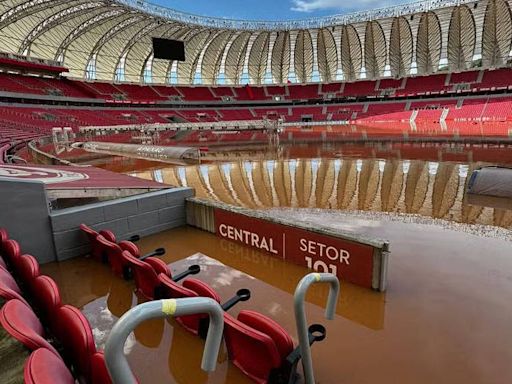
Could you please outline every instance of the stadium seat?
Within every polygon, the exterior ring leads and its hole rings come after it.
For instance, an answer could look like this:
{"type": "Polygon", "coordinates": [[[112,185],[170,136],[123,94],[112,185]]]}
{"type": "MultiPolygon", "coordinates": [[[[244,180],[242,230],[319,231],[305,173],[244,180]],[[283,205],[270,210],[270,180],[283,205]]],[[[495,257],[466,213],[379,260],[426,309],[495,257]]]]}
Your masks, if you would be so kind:
{"type": "Polygon", "coordinates": [[[51,332],[56,336],[58,336],[59,324],[58,325],[57,311],[62,305],[59,289],[55,281],[50,276],[40,275],[33,280],[32,285],[32,291],[37,294],[32,294],[32,302],[43,324],[47,325],[51,332]]]}
{"type": "Polygon", "coordinates": [[[143,261],[136,258],[128,251],[123,251],[122,256],[125,263],[128,263],[131,269],[136,286],[136,292],[143,296],[144,299],[149,300],[159,299],[161,297],[160,290],[160,282],[157,275],[161,273],[167,276],[171,277],[171,272],[166,264],[162,260],[150,257],[143,261]]]}
{"type": "Polygon", "coordinates": [[[5,267],[6,265],[2,257],[3,255],[3,243],[9,239],[7,230],[4,228],[0,228],[0,265],[2,265],[5,267]]]}
{"type": "Polygon", "coordinates": [[[19,244],[14,240],[7,240],[3,242],[3,257],[4,261],[7,265],[9,267],[15,269],[14,265],[19,257],[21,257],[21,252],[19,244]]]}
{"type": "Polygon", "coordinates": [[[81,224],[80,228],[87,236],[91,246],[91,256],[95,259],[106,263],[106,256],[104,253],[104,249],[102,244],[97,241],[97,236],[100,234],[106,239],[111,242],[116,243],[116,238],[112,231],[106,230],[100,231],[99,233],[91,228],[85,224],[81,224]]]}
{"type": "Polygon", "coordinates": [[[25,303],[17,299],[13,299],[6,302],[0,310],[0,323],[9,334],[31,350],[35,350],[39,348],[46,348],[57,355],[59,355],[53,346],[51,346],[45,338],[45,335],[43,326],[31,308],[25,303]]]}
{"type": "Polygon", "coordinates": [[[111,380],[106,367],[103,352],[97,351],[89,322],[79,309],[69,305],[64,305],[57,310],[58,318],[61,325],[61,331],[60,340],[63,347],[65,355],[70,359],[76,373],[88,383],[97,384],[110,384],[111,380]]]}
{"type": "Polygon", "coordinates": [[[163,260],[153,257],[149,257],[143,260],[135,258],[129,251],[123,251],[122,256],[126,263],[129,263],[136,286],[136,292],[142,296],[146,300],[154,300],[162,297],[161,288],[161,282],[158,276],[160,274],[167,276],[175,281],[178,281],[191,274],[197,274],[200,270],[199,266],[195,265],[190,267],[187,271],[183,272],[178,275],[173,277],[170,269],[163,260]]]}
{"type": "Polygon", "coordinates": [[[33,280],[40,275],[39,264],[37,260],[31,255],[26,254],[19,257],[17,263],[16,268],[19,280],[23,286],[27,289],[29,294],[32,296],[36,296],[37,292],[32,289],[33,280]]]}
{"type": "MultiPolygon", "coordinates": [[[[220,304],[221,300],[217,293],[209,286],[205,283],[199,280],[191,278],[183,281],[183,286],[179,285],[171,279],[168,275],[162,273],[157,276],[161,284],[161,290],[162,298],[172,298],[176,299],[180,298],[201,297],[211,298],[220,304]]],[[[176,317],[176,321],[182,325],[186,329],[192,333],[203,337],[206,335],[208,326],[208,315],[204,314],[176,317]]]]}
{"type": "Polygon", "coordinates": [[[128,241],[124,241],[118,244],[108,240],[102,235],[98,235],[96,239],[97,243],[101,245],[102,251],[107,260],[110,265],[112,270],[115,275],[128,279],[131,277],[130,264],[122,257],[122,253],[124,250],[128,251],[133,255],[140,255],[138,247],[134,244],[128,241]]]}
{"type": "Polygon", "coordinates": [[[22,296],[22,292],[21,290],[12,276],[6,269],[0,268],[0,297],[7,301],[10,300],[15,299],[19,300],[28,304],[22,296]]]}
{"type": "Polygon", "coordinates": [[[31,353],[25,364],[24,371],[24,384],[74,384],[75,382],[74,378],[62,359],[49,350],[44,348],[39,348],[31,353]]]}
{"type": "Polygon", "coordinates": [[[58,338],[63,347],[65,357],[70,361],[74,368],[76,373],[87,382],[91,382],[92,374],[92,358],[96,351],[94,340],[89,322],[81,312],[75,307],[68,305],[63,305],[57,311],[57,316],[60,326],[58,338]]]}
{"type": "Polygon", "coordinates": [[[241,311],[236,320],[226,312],[224,316],[225,322],[225,328],[224,335],[229,357],[239,369],[256,382],[261,384],[268,383],[279,371],[286,363],[286,358],[294,349],[292,338],[285,329],[271,319],[253,311],[241,311]]]}
{"type": "Polygon", "coordinates": [[[92,376],[91,383],[94,384],[110,384],[112,381],[108,372],[103,352],[97,352],[92,356],[91,361],[92,376]]]}

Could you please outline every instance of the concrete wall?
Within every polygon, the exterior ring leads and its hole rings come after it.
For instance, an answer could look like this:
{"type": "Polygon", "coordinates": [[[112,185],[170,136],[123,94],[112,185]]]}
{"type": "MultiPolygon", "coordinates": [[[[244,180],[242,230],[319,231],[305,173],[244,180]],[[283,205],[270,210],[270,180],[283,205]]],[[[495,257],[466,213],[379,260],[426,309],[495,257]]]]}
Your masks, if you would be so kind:
{"type": "Polygon", "coordinates": [[[10,238],[17,240],[20,244],[22,252],[32,254],[42,263],[53,261],[55,260],[55,252],[49,215],[49,211],[45,188],[43,182],[23,181],[14,181],[0,178],[0,226],[4,227],[8,230],[10,238]]]}
{"type": "Polygon", "coordinates": [[[180,226],[186,225],[185,199],[194,195],[193,189],[187,188],[176,188],[98,203],[56,211],[50,215],[53,229],[56,259],[62,260],[86,254],[89,250],[89,246],[86,237],[79,229],[79,224],[84,223],[98,230],[109,229],[113,231],[118,239],[124,239],[136,234],[143,236],[149,235],[180,226]]]}

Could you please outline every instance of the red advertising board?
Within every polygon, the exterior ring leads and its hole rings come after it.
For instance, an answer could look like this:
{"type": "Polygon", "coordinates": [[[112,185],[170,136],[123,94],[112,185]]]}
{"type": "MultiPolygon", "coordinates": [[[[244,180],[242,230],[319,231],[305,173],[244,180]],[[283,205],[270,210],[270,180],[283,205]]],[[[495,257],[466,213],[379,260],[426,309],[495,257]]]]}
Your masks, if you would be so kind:
{"type": "Polygon", "coordinates": [[[275,223],[262,219],[252,217],[216,208],[215,213],[215,226],[217,236],[249,246],[269,253],[290,262],[321,272],[329,272],[335,274],[341,279],[368,288],[372,288],[373,260],[373,247],[371,246],[290,226],[275,223]]]}

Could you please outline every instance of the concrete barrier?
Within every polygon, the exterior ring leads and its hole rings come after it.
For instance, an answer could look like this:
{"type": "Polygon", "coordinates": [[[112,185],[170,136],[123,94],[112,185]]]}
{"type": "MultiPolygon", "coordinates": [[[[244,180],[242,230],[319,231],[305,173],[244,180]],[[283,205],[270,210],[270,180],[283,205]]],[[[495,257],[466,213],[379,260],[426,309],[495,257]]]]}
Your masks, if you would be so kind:
{"type": "Polygon", "coordinates": [[[270,254],[275,257],[303,266],[316,271],[333,273],[342,280],[383,292],[386,288],[387,276],[387,266],[389,255],[389,243],[384,240],[372,238],[362,235],[344,232],[326,227],[311,227],[296,221],[277,219],[263,211],[256,211],[232,206],[204,199],[190,198],[186,201],[187,215],[187,224],[214,233],[218,236],[270,254]]]}
{"type": "Polygon", "coordinates": [[[173,228],[185,225],[185,198],[193,196],[193,190],[189,188],[173,188],[107,201],[54,211],[50,215],[54,240],[56,260],[63,260],[87,254],[90,250],[88,241],[84,233],[80,232],[79,225],[83,222],[97,230],[106,229],[112,230],[118,239],[126,239],[133,235],[147,236],[173,228]]]}

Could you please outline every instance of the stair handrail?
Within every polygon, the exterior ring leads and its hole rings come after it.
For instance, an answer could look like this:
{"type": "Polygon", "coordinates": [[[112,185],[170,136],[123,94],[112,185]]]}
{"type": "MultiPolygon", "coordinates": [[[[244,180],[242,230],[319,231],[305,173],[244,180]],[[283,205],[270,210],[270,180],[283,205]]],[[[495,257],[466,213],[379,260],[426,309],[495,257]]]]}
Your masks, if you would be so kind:
{"type": "Polygon", "coordinates": [[[296,288],[294,296],[294,307],[296,324],[304,374],[304,379],[306,384],[315,384],[308,330],[308,326],[306,318],[305,307],[305,298],[307,290],[313,283],[330,283],[330,289],[325,314],[326,319],[333,320],[339,295],[340,289],[340,284],[338,279],[335,275],[328,273],[310,273],[302,278],[296,288]]]}
{"type": "Polygon", "coordinates": [[[201,368],[206,371],[211,371],[215,370],[218,354],[222,339],[224,324],[223,311],[219,303],[210,298],[196,297],[194,298],[168,299],[151,301],[133,307],[120,318],[113,327],[107,340],[104,353],[108,371],[112,379],[113,384],[138,384],[137,379],[131,370],[124,352],[124,345],[130,333],[141,323],[146,320],[171,316],[180,316],[204,313],[209,314],[210,320],[202,361],[201,368]]]}

